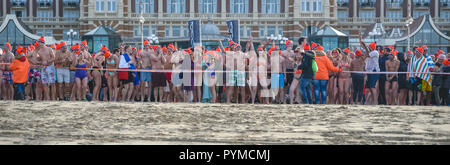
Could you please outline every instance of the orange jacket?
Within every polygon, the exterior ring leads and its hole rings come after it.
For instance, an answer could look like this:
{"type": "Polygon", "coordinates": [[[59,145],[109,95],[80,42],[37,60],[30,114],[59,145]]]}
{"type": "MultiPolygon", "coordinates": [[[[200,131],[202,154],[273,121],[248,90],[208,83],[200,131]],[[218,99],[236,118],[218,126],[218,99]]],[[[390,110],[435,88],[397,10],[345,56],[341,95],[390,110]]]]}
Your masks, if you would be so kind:
{"type": "Polygon", "coordinates": [[[26,83],[28,79],[28,77],[30,65],[28,61],[28,59],[25,59],[24,63],[17,59],[15,59],[9,66],[12,71],[12,78],[14,83],[26,83]]]}
{"type": "Polygon", "coordinates": [[[327,57],[326,56],[322,56],[318,55],[319,56],[316,56],[315,60],[318,67],[318,71],[315,74],[315,79],[318,80],[329,80],[329,73],[328,71],[330,70],[334,72],[338,72],[339,69],[338,68],[333,66],[332,61],[327,57]]]}

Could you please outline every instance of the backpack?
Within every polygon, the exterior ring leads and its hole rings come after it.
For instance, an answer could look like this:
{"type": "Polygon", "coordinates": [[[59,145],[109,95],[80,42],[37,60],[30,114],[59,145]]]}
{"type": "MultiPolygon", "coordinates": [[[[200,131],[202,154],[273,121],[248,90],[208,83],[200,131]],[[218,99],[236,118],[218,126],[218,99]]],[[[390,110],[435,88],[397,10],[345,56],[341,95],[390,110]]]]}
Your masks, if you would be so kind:
{"type": "Polygon", "coordinates": [[[318,67],[316,62],[314,58],[312,61],[312,69],[313,73],[316,73],[318,71],[318,67]]]}

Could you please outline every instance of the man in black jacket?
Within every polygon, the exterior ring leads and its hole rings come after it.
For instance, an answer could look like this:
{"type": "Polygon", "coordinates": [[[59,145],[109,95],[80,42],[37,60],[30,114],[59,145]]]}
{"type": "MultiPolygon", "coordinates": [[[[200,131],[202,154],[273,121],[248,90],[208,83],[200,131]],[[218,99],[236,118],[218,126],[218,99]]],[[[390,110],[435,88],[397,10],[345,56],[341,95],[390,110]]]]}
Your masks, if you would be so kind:
{"type": "Polygon", "coordinates": [[[314,73],[312,69],[312,62],[315,57],[315,56],[314,52],[310,51],[304,51],[306,52],[302,53],[303,58],[301,63],[302,64],[298,66],[297,70],[301,70],[302,74],[301,73],[300,86],[300,91],[302,95],[302,102],[305,104],[313,104],[311,90],[311,83],[314,77],[314,73]]]}

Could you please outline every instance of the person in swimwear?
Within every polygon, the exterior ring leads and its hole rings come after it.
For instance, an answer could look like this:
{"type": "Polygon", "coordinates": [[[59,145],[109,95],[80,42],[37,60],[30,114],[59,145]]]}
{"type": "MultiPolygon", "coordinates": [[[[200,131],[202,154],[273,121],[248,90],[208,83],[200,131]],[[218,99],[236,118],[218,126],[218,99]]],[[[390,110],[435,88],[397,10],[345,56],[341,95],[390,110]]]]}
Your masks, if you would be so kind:
{"type": "Polygon", "coordinates": [[[77,93],[77,97],[79,101],[83,100],[86,101],[86,93],[88,86],[88,76],[87,71],[83,68],[87,68],[89,63],[90,63],[90,59],[89,55],[80,51],[80,44],[79,46],[78,44],[73,46],[73,49],[75,54],[72,58],[73,64],[71,65],[75,65],[76,70],[75,73],[75,77],[77,93]]]}
{"type": "MultiPolygon", "coordinates": [[[[394,73],[395,74],[387,74],[386,76],[385,89],[385,96],[387,105],[398,105],[398,102],[396,101],[398,94],[398,74],[394,73]]],[[[389,72],[397,72],[399,68],[400,62],[393,53],[390,53],[388,54],[389,60],[387,60],[385,64],[386,66],[386,71],[389,72]]]]}
{"type": "MultiPolygon", "coordinates": [[[[108,89],[109,93],[109,100],[112,101],[116,101],[115,99],[118,94],[118,82],[117,71],[107,71],[106,73],[108,89]]],[[[109,69],[116,69],[118,68],[118,64],[119,58],[118,59],[119,53],[119,49],[115,48],[110,56],[105,56],[106,60],[106,68],[109,69]]]]}
{"type": "MultiPolygon", "coordinates": [[[[339,103],[342,104],[349,104],[350,89],[351,83],[351,74],[347,72],[339,72],[338,75],[338,82],[339,86],[338,88],[339,92],[337,96],[339,97],[339,103]]],[[[340,59],[338,62],[339,68],[343,69],[341,70],[344,71],[349,71],[350,69],[351,59],[346,54],[342,53],[340,53],[340,59]]]]}

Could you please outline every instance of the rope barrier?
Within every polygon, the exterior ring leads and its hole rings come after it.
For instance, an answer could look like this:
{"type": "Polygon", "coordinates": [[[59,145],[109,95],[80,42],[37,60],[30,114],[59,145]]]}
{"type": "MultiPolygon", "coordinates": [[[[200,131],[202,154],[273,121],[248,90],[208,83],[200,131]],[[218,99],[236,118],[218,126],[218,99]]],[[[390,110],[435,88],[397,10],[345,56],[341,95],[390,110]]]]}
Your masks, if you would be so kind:
{"type": "MultiPolygon", "coordinates": [[[[223,70],[216,70],[212,71],[206,70],[188,70],[190,69],[182,70],[167,70],[145,69],[115,69],[95,68],[83,68],[63,67],[59,67],[57,68],[61,68],[73,70],[89,70],[110,71],[125,71],[138,72],[167,73],[187,73],[185,72],[194,73],[205,73],[203,72],[212,73],[212,72],[219,73],[237,73],[235,72],[244,73],[242,72],[249,73],[260,73],[262,72],[254,71],[243,71],[223,70]]],[[[407,74],[411,73],[416,74],[423,74],[442,75],[450,75],[450,73],[436,72],[377,72],[357,71],[342,71],[342,73],[350,73],[371,74],[407,74]]],[[[274,72],[268,71],[264,73],[282,73],[280,72],[274,72]]],[[[0,63],[0,65],[9,65],[9,63],[0,63]]],[[[296,74],[296,72],[281,72],[284,73],[292,73],[296,74]]],[[[37,66],[39,65],[35,65],[33,66],[37,66]]]]}

